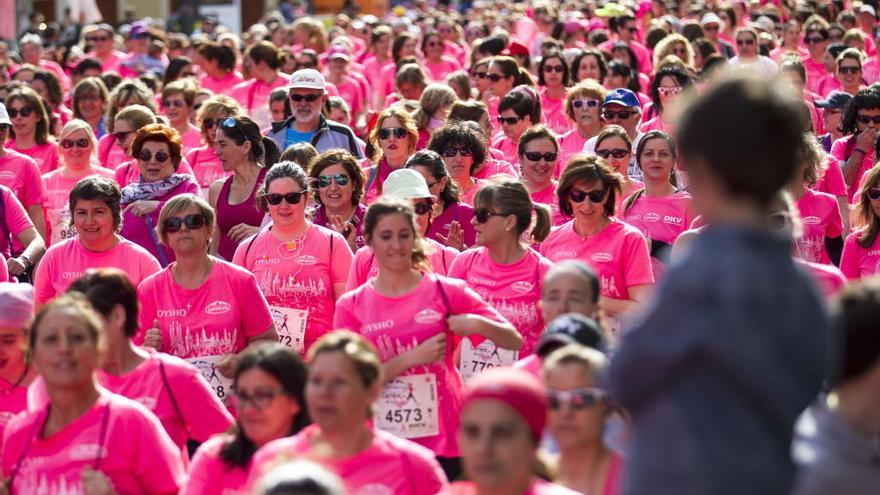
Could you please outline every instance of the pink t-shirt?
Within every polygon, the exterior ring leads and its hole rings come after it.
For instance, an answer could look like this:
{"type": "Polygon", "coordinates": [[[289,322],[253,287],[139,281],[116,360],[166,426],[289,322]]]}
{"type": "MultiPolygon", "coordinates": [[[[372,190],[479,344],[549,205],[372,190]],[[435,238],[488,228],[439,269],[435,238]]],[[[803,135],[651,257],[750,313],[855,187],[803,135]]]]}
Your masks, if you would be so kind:
{"type": "Polygon", "coordinates": [[[482,179],[474,178],[474,183],[469,189],[465,190],[462,187],[461,196],[461,201],[466,204],[473,205],[476,194],[479,190],[490,183],[487,179],[482,179]]]}
{"type": "Polygon", "coordinates": [[[194,149],[203,145],[201,132],[198,127],[190,125],[187,131],[181,134],[183,151],[185,154],[194,149]]]}
{"type": "MultiPolygon", "coordinates": [[[[27,403],[28,389],[24,386],[12,386],[15,385],[4,380],[0,380],[0,410],[0,438],[2,438],[3,432],[7,423],[16,415],[27,408],[27,403]]],[[[7,273],[7,270],[0,270],[1,273],[7,273]]]]}
{"type": "Polygon", "coordinates": [[[818,62],[814,62],[811,58],[808,57],[803,59],[803,62],[807,78],[805,89],[813,93],[819,93],[821,80],[828,75],[824,64],[822,61],[818,62]]]}
{"type": "MultiPolygon", "coordinates": [[[[376,346],[383,362],[411,349],[433,336],[444,332],[453,343],[461,340],[448,329],[446,317],[450,315],[475,314],[500,322],[507,322],[502,315],[462,281],[432,274],[425,274],[417,287],[408,294],[396,298],[379,294],[370,282],[345,294],[338,300],[334,321],[334,328],[351,330],[364,336],[376,346]]],[[[460,455],[456,437],[463,384],[453,361],[453,351],[458,344],[449,345],[442,361],[411,368],[403,372],[401,376],[428,374],[435,376],[438,401],[438,435],[413,439],[418,443],[431,449],[437,456],[456,457],[460,455]]],[[[485,338],[475,335],[469,337],[475,346],[480,344],[485,338]]]]}
{"type": "Polygon", "coordinates": [[[364,67],[364,74],[371,86],[372,90],[371,100],[374,109],[380,97],[387,95],[388,83],[383,76],[383,72],[387,74],[396,69],[393,59],[389,59],[384,62],[380,62],[375,56],[365,62],[364,67]]]}
{"type": "Polygon", "coordinates": [[[111,170],[115,170],[123,163],[133,159],[125,154],[124,150],[118,143],[112,134],[108,133],[100,138],[98,144],[98,154],[100,165],[111,170]]]}
{"type": "Polygon", "coordinates": [[[454,72],[463,69],[461,65],[456,59],[446,56],[442,56],[440,62],[435,64],[430,62],[426,59],[423,60],[421,64],[427,75],[430,81],[435,82],[443,83],[448,75],[454,72]]]}
{"type": "Polygon", "coordinates": [[[113,71],[119,72],[121,63],[126,57],[126,53],[117,50],[113,50],[106,57],[99,56],[97,52],[89,52],[85,57],[95,57],[102,61],[102,69],[104,72],[113,71]]]}
{"type": "MultiPolygon", "coordinates": [[[[681,233],[688,229],[696,214],[693,210],[691,196],[686,192],[680,191],[666,197],[649,197],[643,193],[628,210],[621,213],[625,222],[639,229],[650,240],[663,242],[672,245],[681,233]]],[[[652,257],[652,266],[655,279],[659,279],[662,275],[664,268],[663,263],[657,259],[652,257]]]]}
{"type": "Polygon", "coordinates": [[[205,145],[189,150],[186,154],[185,158],[192,168],[195,178],[202,190],[203,197],[207,198],[208,191],[211,184],[220,179],[224,179],[232,173],[224,171],[220,160],[217,156],[212,147],[205,145]]]}
{"type": "Polygon", "coordinates": [[[186,485],[180,493],[182,495],[201,495],[206,494],[229,495],[244,495],[251,492],[247,490],[248,474],[251,469],[251,464],[244,468],[228,465],[220,456],[221,451],[226,444],[232,440],[232,435],[219,435],[210,439],[201,445],[193,457],[189,470],[189,475],[186,485]]]}
{"type": "MultiPolygon", "coordinates": [[[[579,493],[557,484],[550,483],[540,479],[535,478],[531,485],[525,491],[520,494],[509,494],[512,495],[578,495],[579,493]]],[[[460,481],[453,483],[449,491],[441,493],[443,495],[478,495],[478,490],[476,485],[470,481],[460,481]]],[[[602,493],[601,495],[610,495],[617,492],[602,493]]]]}
{"type": "Polygon", "coordinates": [[[442,213],[432,220],[431,224],[428,230],[427,237],[441,242],[438,236],[448,237],[451,228],[452,222],[457,221],[462,228],[464,244],[467,246],[473,246],[475,242],[476,232],[471,222],[473,215],[473,207],[468,204],[462,203],[455,203],[447,205],[442,213]]]}
{"type": "MultiPolygon", "coordinates": [[[[368,246],[364,246],[356,252],[347,278],[346,291],[350,291],[359,287],[378,274],[379,267],[372,249],[368,246]]],[[[427,238],[426,241],[431,248],[431,252],[429,258],[431,264],[432,272],[441,275],[447,275],[449,269],[458,253],[456,249],[441,244],[433,239],[427,238]]]]}
{"type": "Polygon", "coordinates": [[[636,228],[613,218],[604,229],[592,237],[585,239],[575,231],[573,220],[555,229],[541,245],[539,252],[555,263],[567,259],[579,259],[589,264],[599,276],[602,295],[612,299],[629,300],[629,287],[654,283],[648,247],[645,236],[636,228]]]}
{"type": "Polygon", "coordinates": [[[211,273],[200,287],[193,289],[182,288],[174,281],[172,270],[176,262],[143,281],[138,287],[138,298],[141,303],[140,332],[136,338],[137,342],[143,342],[143,334],[157,319],[162,333],[162,343],[159,350],[182,358],[221,356],[238,353],[246,347],[246,339],[260,335],[274,325],[269,307],[252,274],[239,266],[211,257],[214,263],[211,273]]]}
{"type": "Polygon", "coordinates": [[[18,148],[14,139],[7,144],[7,148],[31,157],[36,163],[41,174],[45,174],[58,168],[59,164],[58,151],[58,143],[50,142],[35,145],[27,149],[18,148]]]}
{"type": "Polygon", "coordinates": [[[159,262],[148,252],[141,247],[123,238],[118,238],[118,243],[109,250],[101,252],[89,251],[83,247],[78,238],[71,238],[55,244],[48,249],[36,269],[34,282],[37,304],[44,304],[66,290],[72,282],[82,276],[85,271],[91,268],[101,268],[112,267],[122,269],[127,275],[136,287],[141,281],[160,270],[159,262]]]}
{"type": "Polygon", "coordinates": [[[258,125],[262,129],[269,127],[272,123],[271,114],[269,107],[269,96],[274,89],[279,88],[286,87],[288,83],[288,76],[280,73],[273,82],[269,84],[257,79],[248,80],[238,84],[226,93],[240,103],[246,114],[250,116],[258,125]]]}
{"type": "Polygon", "coordinates": [[[232,261],[253,273],[262,292],[276,317],[276,327],[284,340],[283,334],[293,330],[283,328],[288,322],[283,312],[287,308],[307,311],[304,341],[290,342],[291,347],[305,353],[316,340],[332,329],[332,318],[335,308],[334,285],[346,283],[352,261],[352,254],[345,239],[334,231],[314,224],[310,224],[301,242],[285,242],[278,239],[269,228],[239,243],[232,261]]]}
{"type": "Polygon", "coordinates": [[[559,178],[562,174],[569,161],[574,155],[582,153],[587,139],[581,136],[577,128],[570,130],[559,138],[559,155],[556,169],[554,172],[554,178],[559,178]]]}
{"type": "Polygon", "coordinates": [[[562,213],[559,207],[559,203],[557,193],[557,184],[554,180],[550,185],[539,191],[529,193],[533,202],[547,205],[551,211],[551,220],[553,226],[558,226],[572,219],[563,213],[562,213]]]}
{"type": "Polygon", "coordinates": [[[863,78],[866,84],[870,85],[880,80],[880,59],[874,57],[863,61],[862,66],[863,74],[863,78]]]}
{"type": "Polygon", "coordinates": [[[65,168],[57,169],[43,175],[42,180],[46,190],[46,201],[44,205],[44,211],[47,228],[48,246],[69,238],[76,237],[76,231],[71,225],[71,213],[69,209],[69,199],[71,190],[82,179],[97,175],[114,181],[114,171],[100,167],[90,167],[89,173],[81,177],[66,177],[65,168]]]}
{"type": "Polygon", "coordinates": [[[491,157],[486,160],[483,166],[478,169],[472,176],[478,179],[488,179],[496,175],[505,175],[514,179],[519,179],[520,175],[516,167],[508,161],[491,157]]]}
{"type": "MultiPolygon", "coordinates": [[[[9,234],[14,240],[14,244],[18,244],[16,239],[19,234],[25,230],[34,227],[34,225],[25,209],[12,190],[5,186],[0,185],[0,197],[2,197],[6,227],[9,229],[9,234]]],[[[4,236],[0,236],[0,253],[9,253],[8,237],[4,236]]]]}
{"type": "MultiPolygon", "coordinates": [[[[837,161],[837,165],[842,169],[847,160],[852,153],[855,146],[855,136],[846,136],[833,141],[830,153],[837,161]]],[[[847,192],[850,203],[852,204],[856,195],[864,173],[874,166],[874,153],[873,149],[868,149],[864,155],[855,179],[847,188],[847,192]]]]}
{"type": "Polygon", "coordinates": [[[853,280],[872,276],[880,273],[880,235],[869,248],[864,248],[858,244],[859,238],[863,235],[865,231],[856,231],[847,236],[844,245],[840,263],[840,269],[847,279],[853,280]]]}
{"type": "Polygon", "coordinates": [[[830,194],[836,197],[847,197],[847,190],[842,170],[836,159],[830,155],[826,155],[828,159],[827,168],[819,179],[814,187],[815,190],[830,194]]]}
{"type": "Polygon", "coordinates": [[[22,204],[26,208],[30,206],[43,203],[46,199],[45,192],[39,169],[33,159],[16,151],[7,150],[6,154],[0,158],[0,184],[12,189],[22,204]]]}
{"type": "Polygon", "coordinates": [[[320,426],[312,424],[295,436],[272,441],[257,452],[253,460],[250,479],[252,484],[282,461],[306,458],[325,466],[341,478],[349,494],[367,494],[436,495],[447,487],[447,481],[444,473],[431,451],[415,443],[378,429],[372,429],[372,442],[366,449],[350,457],[339,459],[322,456],[312,450],[313,438],[320,433],[320,426]]]}
{"type": "Polygon", "coordinates": [[[546,87],[541,87],[539,93],[541,101],[541,106],[543,122],[547,126],[558,135],[564,134],[573,128],[574,125],[565,113],[565,97],[554,99],[548,96],[546,87]]]}
{"type": "Polygon", "coordinates": [[[91,467],[100,471],[109,478],[116,492],[122,494],[175,494],[185,481],[185,472],[180,452],[165,432],[158,420],[140,404],[101,389],[96,403],[80,416],[46,439],[40,432],[48,417],[48,405],[33,413],[18,415],[10,421],[4,434],[2,454],[2,469],[4,478],[15,474],[10,492],[22,494],[50,493],[82,493],[81,474],[84,467],[91,467]]]}
{"type": "Polygon", "coordinates": [[[841,236],[843,232],[842,221],[836,198],[829,194],[807,189],[802,197],[796,202],[803,224],[803,235],[797,241],[797,251],[800,257],[807,261],[826,264],[831,264],[825,245],[825,238],[833,238],[841,236]]]}
{"type": "Polygon", "coordinates": [[[215,94],[223,94],[229,91],[233,87],[243,82],[243,77],[237,72],[233,71],[227,73],[223,78],[219,79],[214,78],[206,74],[202,75],[199,80],[199,84],[201,88],[210,90],[215,94]]]}
{"type": "Polygon", "coordinates": [[[810,262],[794,257],[795,262],[804,268],[814,281],[824,297],[828,300],[846,285],[847,280],[840,269],[832,265],[810,262]]]}
{"type": "Polygon", "coordinates": [[[552,267],[553,263],[532,249],[528,249],[522,260],[509,264],[501,264],[493,261],[487,249],[483,246],[460,253],[456,258],[449,271],[449,276],[463,280],[484,299],[495,308],[516,327],[523,338],[523,345],[519,352],[521,358],[533,353],[544,327],[544,323],[539,306],[541,285],[546,272],[552,267]]]}
{"type": "MultiPolygon", "coordinates": [[[[356,118],[363,110],[363,103],[366,99],[366,96],[363,92],[361,87],[353,76],[347,74],[343,80],[336,85],[341,97],[349,104],[352,118],[356,118]]],[[[347,125],[354,125],[352,121],[343,123],[347,125]]]]}
{"type": "Polygon", "coordinates": [[[518,143],[504,134],[500,134],[492,143],[491,146],[501,151],[511,164],[513,164],[518,167],[519,163],[518,147],[518,143]]]}
{"type": "Polygon", "coordinates": [[[543,369],[543,360],[536,354],[532,354],[524,358],[520,359],[513,364],[512,368],[523,370],[531,374],[537,378],[543,383],[544,382],[543,369]]]}

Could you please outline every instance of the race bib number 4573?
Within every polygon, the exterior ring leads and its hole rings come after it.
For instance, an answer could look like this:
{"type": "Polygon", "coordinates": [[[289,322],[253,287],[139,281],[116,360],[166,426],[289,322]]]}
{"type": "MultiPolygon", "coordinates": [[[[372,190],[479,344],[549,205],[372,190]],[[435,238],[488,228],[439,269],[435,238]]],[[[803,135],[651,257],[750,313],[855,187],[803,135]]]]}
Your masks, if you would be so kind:
{"type": "Polygon", "coordinates": [[[400,376],[386,384],[377,402],[377,410],[375,421],[377,427],[403,438],[417,438],[433,436],[439,434],[437,385],[436,376],[432,373],[418,375],[400,376]]]}

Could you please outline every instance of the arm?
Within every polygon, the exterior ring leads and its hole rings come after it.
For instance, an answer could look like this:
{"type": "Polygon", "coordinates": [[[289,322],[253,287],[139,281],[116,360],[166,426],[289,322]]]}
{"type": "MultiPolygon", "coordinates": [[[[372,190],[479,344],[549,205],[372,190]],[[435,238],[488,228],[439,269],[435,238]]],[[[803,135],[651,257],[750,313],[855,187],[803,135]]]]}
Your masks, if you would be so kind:
{"type": "Polygon", "coordinates": [[[842,234],[844,238],[849,235],[850,231],[850,213],[848,200],[846,196],[836,196],[839,211],[841,216],[843,229],[843,234],[842,234]]]}
{"type": "Polygon", "coordinates": [[[604,313],[612,317],[616,317],[624,313],[632,311],[637,309],[643,305],[650,290],[650,285],[638,285],[627,288],[631,299],[612,299],[605,296],[600,296],[600,307],[604,313]]]}
{"type": "Polygon", "coordinates": [[[397,377],[410,368],[421,365],[439,361],[443,359],[445,355],[447,346],[447,336],[445,332],[441,332],[436,335],[426,340],[417,346],[403,353],[393,357],[383,364],[383,379],[387,382],[397,377]]]}
{"type": "Polygon", "coordinates": [[[865,130],[858,133],[855,138],[855,145],[850,156],[843,164],[842,169],[846,185],[851,187],[858,179],[858,172],[866,155],[873,147],[874,142],[877,136],[877,132],[871,128],[866,128],[865,130]]]}
{"type": "MultiPolygon", "coordinates": [[[[217,204],[220,192],[221,191],[224,179],[219,179],[209,186],[209,203],[216,212],[217,208],[217,204]]],[[[215,223],[211,243],[208,254],[217,255],[220,241],[220,229],[215,218],[215,223]]]]}
{"type": "Polygon", "coordinates": [[[34,204],[26,207],[27,213],[37,231],[42,239],[46,239],[45,223],[42,204],[34,204]]]}
{"type": "Polygon", "coordinates": [[[30,266],[35,266],[38,262],[45,251],[45,244],[42,238],[34,227],[30,227],[19,233],[16,238],[25,248],[19,258],[10,258],[7,262],[7,266],[11,274],[16,276],[21,274],[30,266]],[[29,265],[25,260],[20,258],[26,258],[30,261],[29,265]]]}
{"type": "Polygon", "coordinates": [[[523,343],[522,337],[513,325],[507,321],[501,322],[492,320],[484,316],[475,314],[460,314],[450,316],[447,320],[450,330],[454,333],[461,336],[466,336],[477,334],[484,336],[496,344],[500,348],[511,350],[517,350],[521,348],[523,343]]]}

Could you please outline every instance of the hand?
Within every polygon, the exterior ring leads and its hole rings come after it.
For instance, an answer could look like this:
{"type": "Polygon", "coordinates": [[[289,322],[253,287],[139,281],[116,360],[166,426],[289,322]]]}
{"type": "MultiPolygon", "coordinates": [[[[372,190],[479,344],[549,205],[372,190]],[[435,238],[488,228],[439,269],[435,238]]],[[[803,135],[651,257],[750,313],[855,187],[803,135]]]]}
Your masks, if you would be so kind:
{"type": "Polygon", "coordinates": [[[356,228],[354,224],[348,220],[344,219],[339,215],[331,215],[329,220],[331,224],[332,229],[341,234],[352,248],[353,251],[356,250],[356,228]]]}
{"type": "Polygon", "coordinates": [[[159,321],[154,319],[153,327],[146,331],[142,347],[150,347],[159,350],[161,346],[162,342],[162,332],[159,326],[159,321]]]}
{"type": "Polygon", "coordinates": [[[457,335],[464,337],[475,334],[480,333],[481,325],[481,320],[479,316],[471,314],[460,314],[447,317],[447,323],[450,330],[457,335]]]}
{"type": "Polygon", "coordinates": [[[257,226],[252,226],[248,224],[241,223],[231,228],[228,232],[228,236],[231,240],[237,244],[244,240],[252,235],[256,234],[261,228],[257,226]]]}
{"type": "Polygon", "coordinates": [[[873,150],[875,141],[879,132],[873,128],[869,127],[859,133],[856,138],[856,147],[868,153],[869,153],[873,150]]]}
{"type": "Polygon", "coordinates": [[[442,360],[445,356],[447,345],[446,346],[447,338],[445,333],[442,332],[426,340],[408,352],[410,355],[410,367],[436,362],[442,360]]]}
{"type": "Polygon", "coordinates": [[[10,491],[8,487],[9,479],[0,479],[0,495],[9,495],[10,491]]]}
{"type": "Polygon", "coordinates": [[[230,354],[225,356],[221,362],[217,366],[217,370],[225,377],[229,378],[233,378],[241,359],[237,354],[230,354]]]}
{"type": "Polygon", "coordinates": [[[142,217],[153,213],[157,209],[159,205],[159,201],[142,200],[136,201],[130,204],[126,209],[136,216],[142,217]]]}
{"type": "Polygon", "coordinates": [[[462,251],[466,249],[463,240],[463,229],[458,221],[453,221],[450,225],[449,235],[445,237],[440,234],[437,234],[438,239],[445,245],[456,249],[462,251]]]}
{"type": "Polygon", "coordinates": [[[81,473],[82,488],[85,495],[115,495],[116,492],[111,481],[105,474],[100,471],[95,470],[90,467],[84,467],[81,473]]]}
{"type": "Polygon", "coordinates": [[[27,267],[23,261],[16,257],[7,259],[7,268],[9,273],[14,276],[18,276],[22,274],[26,271],[27,267]]]}

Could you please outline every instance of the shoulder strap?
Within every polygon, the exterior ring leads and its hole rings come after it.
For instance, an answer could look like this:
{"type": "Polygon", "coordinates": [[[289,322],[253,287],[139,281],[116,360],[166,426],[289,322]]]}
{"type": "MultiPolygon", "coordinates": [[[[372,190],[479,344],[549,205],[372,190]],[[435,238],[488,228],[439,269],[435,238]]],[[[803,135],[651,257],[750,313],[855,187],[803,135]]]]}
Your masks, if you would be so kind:
{"type": "MultiPolygon", "coordinates": [[[[253,236],[247,246],[245,254],[244,259],[245,264],[247,264],[248,256],[252,246],[256,240],[260,233],[259,231],[258,233],[253,236]]],[[[270,225],[269,230],[271,230],[271,226],[270,225]]],[[[332,244],[331,245],[331,250],[332,248],[332,244]]],[[[331,241],[332,242],[332,238],[331,241]]]]}
{"type": "Polygon", "coordinates": [[[6,198],[3,192],[0,188],[0,228],[2,228],[2,235],[6,238],[7,242],[7,252],[5,253],[7,256],[12,254],[13,244],[12,239],[12,235],[8,226],[6,219],[6,203],[5,205],[6,198]]]}
{"type": "Polygon", "coordinates": [[[436,285],[440,293],[444,306],[446,310],[446,317],[449,317],[451,314],[451,305],[445,290],[443,287],[439,277],[438,276],[435,280],[436,285]]]}
{"type": "Polygon", "coordinates": [[[332,261],[333,250],[334,244],[334,237],[336,236],[331,235],[330,238],[330,251],[331,263],[332,261]]]}
{"type": "Polygon", "coordinates": [[[378,170],[380,165],[378,163],[371,171],[367,181],[366,184],[364,192],[366,193],[370,188],[378,173],[378,170]]]}
{"type": "Polygon", "coordinates": [[[99,436],[99,440],[98,444],[100,448],[96,455],[94,462],[93,469],[98,471],[102,456],[101,455],[104,449],[111,411],[110,403],[108,400],[102,419],[99,436]]]}
{"type": "Polygon", "coordinates": [[[170,399],[176,415],[187,431],[187,436],[190,437],[188,424],[185,420],[182,414],[167,377],[164,363],[159,357],[160,371],[164,387],[170,399]]]}

